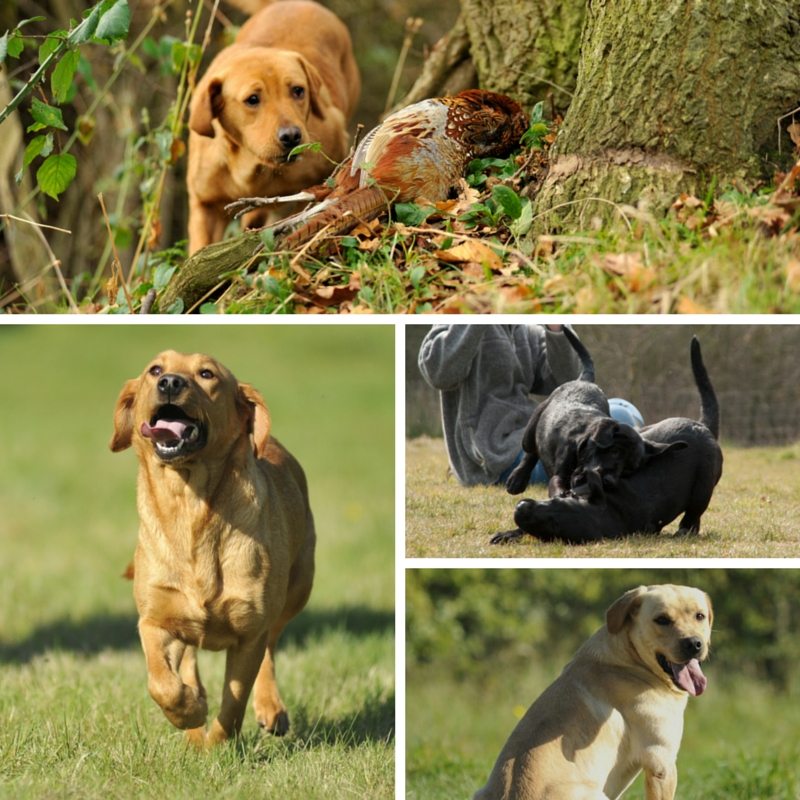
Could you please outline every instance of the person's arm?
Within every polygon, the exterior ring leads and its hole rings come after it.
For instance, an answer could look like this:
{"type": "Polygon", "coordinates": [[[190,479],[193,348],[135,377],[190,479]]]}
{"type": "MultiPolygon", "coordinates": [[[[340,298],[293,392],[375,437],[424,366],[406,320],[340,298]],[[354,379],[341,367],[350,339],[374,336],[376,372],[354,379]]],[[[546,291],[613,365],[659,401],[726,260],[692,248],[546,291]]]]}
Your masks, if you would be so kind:
{"type": "Polygon", "coordinates": [[[531,391],[535,394],[549,394],[560,385],[568,381],[576,379],[582,369],[579,357],[562,332],[562,326],[548,325],[539,329],[539,344],[543,349],[543,357],[540,361],[531,391]]]}
{"type": "Polygon", "coordinates": [[[464,380],[468,374],[475,356],[483,339],[488,326],[479,324],[434,326],[424,338],[418,356],[418,364],[420,371],[426,382],[434,388],[442,391],[454,388],[464,380]]]}

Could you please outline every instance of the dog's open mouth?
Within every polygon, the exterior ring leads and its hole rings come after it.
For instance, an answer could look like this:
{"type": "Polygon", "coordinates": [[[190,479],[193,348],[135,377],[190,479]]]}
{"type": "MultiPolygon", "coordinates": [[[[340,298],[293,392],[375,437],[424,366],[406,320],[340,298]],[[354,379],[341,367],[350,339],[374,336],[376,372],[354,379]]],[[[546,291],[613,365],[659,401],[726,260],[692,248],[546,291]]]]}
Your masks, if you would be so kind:
{"type": "Polygon", "coordinates": [[[143,437],[153,440],[155,451],[162,460],[170,460],[193,453],[202,448],[206,442],[206,428],[200,421],[191,418],[178,406],[171,404],[166,404],[158,409],[149,422],[143,422],[140,431],[143,437]]]}
{"type": "Polygon", "coordinates": [[[693,696],[699,696],[704,692],[707,685],[707,680],[702,671],[698,659],[693,659],[683,664],[671,662],[659,652],[656,657],[659,664],[666,674],[669,675],[675,685],[693,696]]]}

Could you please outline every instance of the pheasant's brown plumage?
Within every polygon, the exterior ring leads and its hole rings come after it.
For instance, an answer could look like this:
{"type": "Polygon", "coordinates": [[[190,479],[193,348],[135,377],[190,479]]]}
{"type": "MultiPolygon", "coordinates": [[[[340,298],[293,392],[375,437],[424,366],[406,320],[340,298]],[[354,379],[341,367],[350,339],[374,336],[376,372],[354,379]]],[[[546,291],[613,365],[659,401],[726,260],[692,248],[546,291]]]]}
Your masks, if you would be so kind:
{"type": "Polygon", "coordinates": [[[526,115],[519,104],[507,96],[483,90],[469,90],[452,97],[429,99],[406,107],[390,115],[364,138],[352,156],[339,167],[333,177],[333,185],[325,199],[310,208],[279,223],[275,233],[295,228],[281,239],[282,246],[292,248],[307,242],[328,225],[331,233],[343,233],[362,221],[376,217],[393,202],[410,202],[420,198],[436,201],[445,200],[463,176],[469,162],[474,158],[507,156],[518,144],[528,125],[526,115]]]}

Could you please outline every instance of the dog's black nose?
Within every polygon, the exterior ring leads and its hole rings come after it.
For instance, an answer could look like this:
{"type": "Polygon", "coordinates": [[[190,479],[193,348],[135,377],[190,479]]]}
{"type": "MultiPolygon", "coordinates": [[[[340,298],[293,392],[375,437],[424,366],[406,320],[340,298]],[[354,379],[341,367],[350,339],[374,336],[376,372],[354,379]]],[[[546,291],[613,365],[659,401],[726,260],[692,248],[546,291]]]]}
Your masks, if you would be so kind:
{"type": "Polygon", "coordinates": [[[279,129],[278,134],[278,139],[283,148],[287,151],[289,151],[301,143],[302,137],[302,132],[298,126],[290,126],[279,129]]]}
{"type": "Polygon", "coordinates": [[[167,373],[162,375],[157,382],[157,386],[159,393],[168,397],[172,397],[178,395],[187,385],[186,379],[179,375],[167,373]]]}
{"type": "Polygon", "coordinates": [[[703,646],[703,640],[699,637],[694,636],[692,637],[688,637],[681,640],[681,644],[682,654],[687,658],[693,658],[697,656],[702,652],[703,646]]]}

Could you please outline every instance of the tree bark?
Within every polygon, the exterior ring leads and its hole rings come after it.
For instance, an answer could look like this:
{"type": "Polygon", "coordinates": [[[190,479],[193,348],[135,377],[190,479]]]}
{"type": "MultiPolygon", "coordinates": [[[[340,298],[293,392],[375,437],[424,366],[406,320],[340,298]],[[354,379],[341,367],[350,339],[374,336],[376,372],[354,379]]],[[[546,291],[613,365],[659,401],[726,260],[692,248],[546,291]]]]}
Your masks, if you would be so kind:
{"type": "MultiPolygon", "coordinates": [[[[587,200],[592,197],[625,204],[645,203],[654,211],[665,209],[680,191],[704,193],[713,181],[718,186],[756,177],[774,169],[778,137],[777,120],[800,102],[800,7],[795,0],[591,0],[587,8],[576,91],[551,153],[551,169],[538,196],[535,209],[549,228],[586,226],[592,216],[607,217],[615,212],[612,205],[587,200]]],[[[791,144],[785,139],[782,152],[791,153],[791,144]]]]}
{"type": "Polygon", "coordinates": [[[556,109],[566,109],[575,88],[581,32],[587,0],[461,0],[462,12],[471,45],[471,51],[481,87],[511,95],[528,109],[551,93],[556,109]]]}

